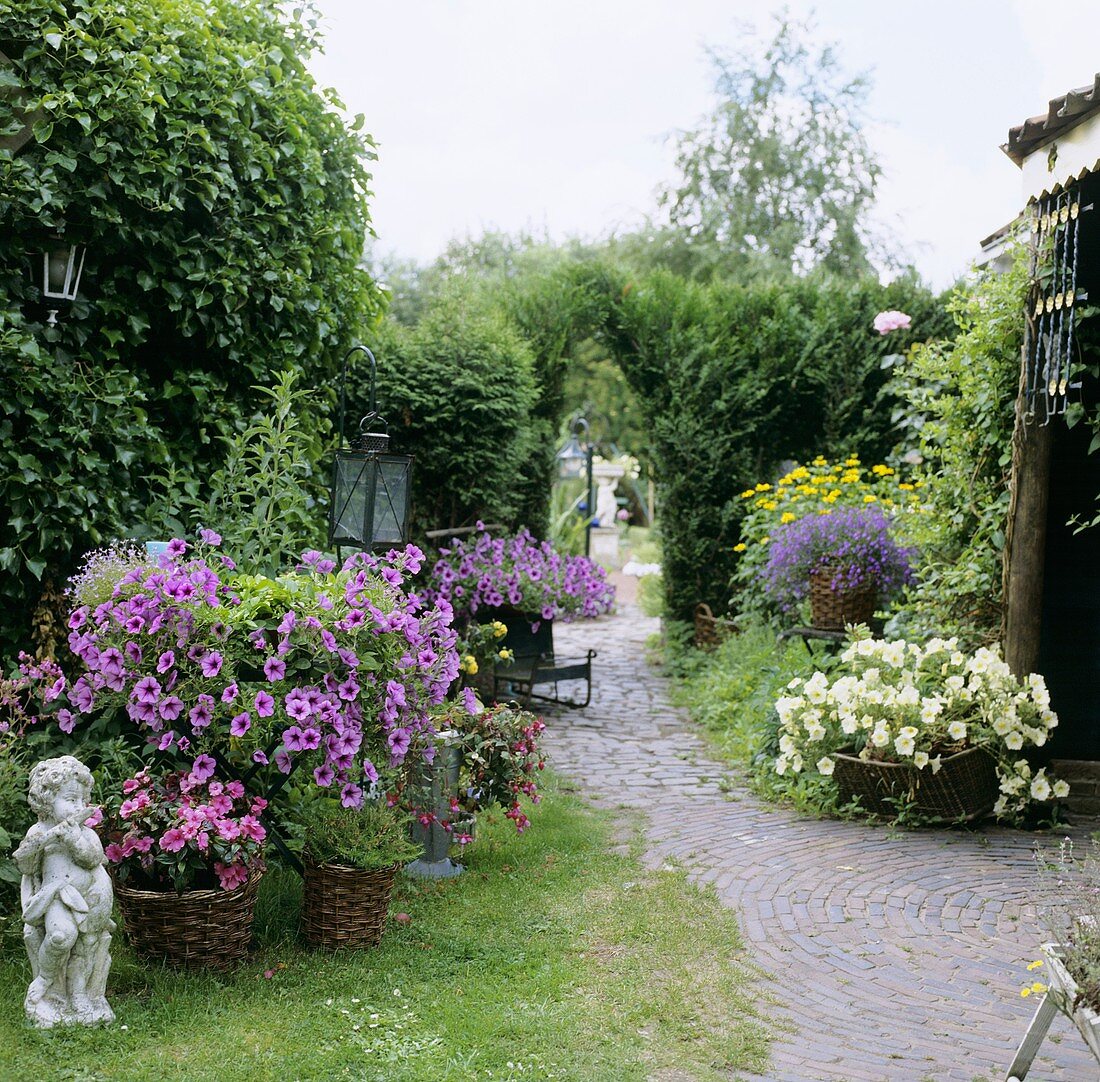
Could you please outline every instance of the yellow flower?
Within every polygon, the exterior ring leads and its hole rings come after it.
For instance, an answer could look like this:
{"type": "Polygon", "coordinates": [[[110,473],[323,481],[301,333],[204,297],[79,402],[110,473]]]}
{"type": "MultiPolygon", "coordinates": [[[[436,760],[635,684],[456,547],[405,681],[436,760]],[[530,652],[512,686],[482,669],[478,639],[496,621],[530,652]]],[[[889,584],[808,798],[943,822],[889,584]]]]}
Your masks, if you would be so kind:
{"type": "Polygon", "coordinates": [[[770,536],[763,536],[760,540],[760,544],[768,544],[771,540],[770,536]]]}
{"type": "Polygon", "coordinates": [[[835,503],[839,496],[839,491],[833,490],[822,496],[823,502],[831,504],[835,503]]]}
{"type": "Polygon", "coordinates": [[[877,501],[877,497],[872,494],[868,494],[863,497],[863,501],[866,503],[872,503],[877,501]]]}
{"type": "Polygon", "coordinates": [[[513,650],[505,648],[500,650],[498,653],[498,657],[502,660],[509,661],[513,659],[514,655],[513,650]]]}
{"type": "Polygon", "coordinates": [[[741,499],[747,499],[751,498],[756,495],[755,489],[750,489],[741,493],[741,499]]]}
{"type": "Polygon", "coordinates": [[[850,467],[856,467],[860,465],[860,459],[855,455],[849,457],[844,461],[844,465],[850,467]]]}
{"type": "Polygon", "coordinates": [[[793,513],[788,511],[782,514],[780,521],[782,525],[796,520],[797,516],[793,513]]]}
{"type": "Polygon", "coordinates": [[[899,490],[904,491],[913,491],[914,485],[906,482],[902,482],[898,484],[899,490]]]}
{"type": "Polygon", "coordinates": [[[745,551],[747,547],[745,543],[741,542],[734,546],[733,549],[734,552],[741,552],[745,551]]]}
{"type": "Polygon", "coordinates": [[[478,665],[476,659],[473,655],[469,654],[463,658],[463,668],[466,673],[470,675],[475,675],[478,671],[478,665]]]}
{"type": "Polygon", "coordinates": [[[1040,982],[1037,981],[1032,984],[1031,989],[1033,993],[1040,994],[1045,993],[1047,989],[1047,986],[1040,982]]]}
{"type": "Polygon", "coordinates": [[[1028,987],[1023,987],[1020,991],[1020,995],[1025,998],[1031,995],[1031,989],[1028,987]]]}
{"type": "Polygon", "coordinates": [[[1032,971],[1043,966],[1043,960],[1036,960],[1027,965],[1027,970],[1032,971]]]}
{"type": "Polygon", "coordinates": [[[508,628],[504,623],[500,621],[493,621],[492,626],[495,639],[503,637],[507,634],[508,628]]]}
{"type": "Polygon", "coordinates": [[[823,457],[819,455],[815,457],[812,461],[811,465],[818,467],[824,467],[828,465],[828,460],[823,457]]]}
{"type": "Polygon", "coordinates": [[[775,510],[778,504],[773,500],[764,500],[766,501],[761,501],[760,506],[764,509],[770,511],[775,510]]]}

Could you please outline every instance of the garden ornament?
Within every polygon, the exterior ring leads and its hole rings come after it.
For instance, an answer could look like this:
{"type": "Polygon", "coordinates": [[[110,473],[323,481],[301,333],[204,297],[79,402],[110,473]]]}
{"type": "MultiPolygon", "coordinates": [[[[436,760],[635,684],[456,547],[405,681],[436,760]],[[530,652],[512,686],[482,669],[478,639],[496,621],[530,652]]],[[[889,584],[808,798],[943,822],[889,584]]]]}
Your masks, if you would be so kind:
{"type": "Polygon", "coordinates": [[[24,1003],[27,1018],[40,1029],[69,1024],[91,1024],[113,1021],[115,1016],[106,999],[106,981],[111,962],[109,948],[114,924],[112,920],[113,888],[105,867],[106,859],[100,838],[88,822],[98,811],[89,805],[93,781],[90,771],[77,759],[67,755],[38,762],[30,772],[28,802],[37,817],[13,856],[21,875],[21,894],[24,938],[33,976],[24,1003]]]}

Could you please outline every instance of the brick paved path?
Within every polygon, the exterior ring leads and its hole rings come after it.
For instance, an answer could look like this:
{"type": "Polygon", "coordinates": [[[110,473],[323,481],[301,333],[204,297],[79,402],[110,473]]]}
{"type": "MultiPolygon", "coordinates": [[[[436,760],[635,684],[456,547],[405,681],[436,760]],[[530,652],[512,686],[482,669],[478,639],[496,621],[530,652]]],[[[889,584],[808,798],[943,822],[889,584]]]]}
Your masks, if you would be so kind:
{"type": "MultiPolygon", "coordinates": [[[[577,781],[598,805],[642,809],[648,816],[646,862],[655,867],[674,859],[739,912],[748,952],[772,979],[763,986],[779,1003],[765,1009],[777,1022],[769,1080],[843,1080],[847,1082],[1000,1082],[1035,1005],[1017,994],[1042,934],[1027,904],[1034,877],[1031,854],[1036,835],[994,828],[983,831],[931,830],[894,835],[884,827],[806,819],[762,804],[742,789],[724,795],[717,783],[724,769],[708,759],[703,743],[667,697],[667,682],[645,664],[644,642],[659,626],[629,605],[617,616],[554,629],[559,654],[596,648],[594,700],[588,710],[564,712],[551,721],[549,747],[558,772],[577,781]]],[[[1100,1077],[1096,1064],[1068,1020],[1057,1016],[1028,1082],[1086,1082],[1100,1077]]]]}

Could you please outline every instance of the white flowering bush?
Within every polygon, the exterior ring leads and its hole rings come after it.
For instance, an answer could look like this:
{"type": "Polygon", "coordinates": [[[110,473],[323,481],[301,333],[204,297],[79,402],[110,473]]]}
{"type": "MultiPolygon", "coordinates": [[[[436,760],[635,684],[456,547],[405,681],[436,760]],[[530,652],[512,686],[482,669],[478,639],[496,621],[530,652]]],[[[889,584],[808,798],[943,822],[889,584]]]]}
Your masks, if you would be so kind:
{"type": "Polygon", "coordinates": [[[925,643],[877,640],[855,630],[854,639],[841,656],[840,676],[816,672],[808,679],[794,678],[776,704],[780,725],[779,754],[773,767],[778,774],[799,773],[810,763],[825,776],[833,774],[836,752],[858,754],[862,759],[902,763],[937,773],[943,758],[969,748],[983,747],[996,759],[1001,794],[993,811],[1000,817],[1021,812],[1029,802],[1068,796],[1068,784],[1048,777],[1044,767],[1034,771],[1020,752],[1027,747],[1042,747],[1058,723],[1042,676],[1032,673],[1023,683],[1014,677],[996,648],[982,648],[969,655],[959,650],[957,639],[932,639],[925,643]]]}

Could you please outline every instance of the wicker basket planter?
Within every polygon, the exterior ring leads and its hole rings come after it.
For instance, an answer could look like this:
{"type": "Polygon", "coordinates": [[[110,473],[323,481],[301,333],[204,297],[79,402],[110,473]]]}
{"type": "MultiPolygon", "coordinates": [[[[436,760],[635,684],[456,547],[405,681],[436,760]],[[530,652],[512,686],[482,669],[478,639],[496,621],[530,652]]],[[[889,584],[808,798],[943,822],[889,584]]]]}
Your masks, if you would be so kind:
{"type": "Polygon", "coordinates": [[[301,923],[303,937],[310,945],[330,949],[359,949],[377,946],[383,934],[395,877],[399,865],[369,871],[338,864],[317,864],[306,861],[304,867],[304,888],[301,923]]]}
{"type": "Polygon", "coordinates": [[[862,807],[872,813],[894,816],[898,808],[890,800],[905,799],[912,801],[915,810],[928,817],[948,821],[972,821],[989,813],[998,798],[999,782],[994,759],[982,748],[971,748],[943,758],[940,770],[934,774],[930,767],[921,770],[910,764],[863,760],[851,754],[837,753],[834,757],[834,776],[843,804],[858,796],[862,807]]]}
{"type": "Polygon", "coordinates": [[[813,627],[822,630],[843,630],[846,624],[870,623],[878,604],[878,586],[870,585],[848,590],[834,590],[832,586],[832,572],[825,570],[813,572],[810,577],[810,598],[813,627]]]}
{"type": "Polygon", "coordinates": [[[135,951],[144,958],[161,961],[173,968],[229,970],[245,958],[251,941],[254,910],[258,886],[262,873],[255,870],[246,883],[234,890],[209,889],[179,893],[134,889],[123,883],[115,883],[115,895],[123,920],[126,937],[135,951]]]}

